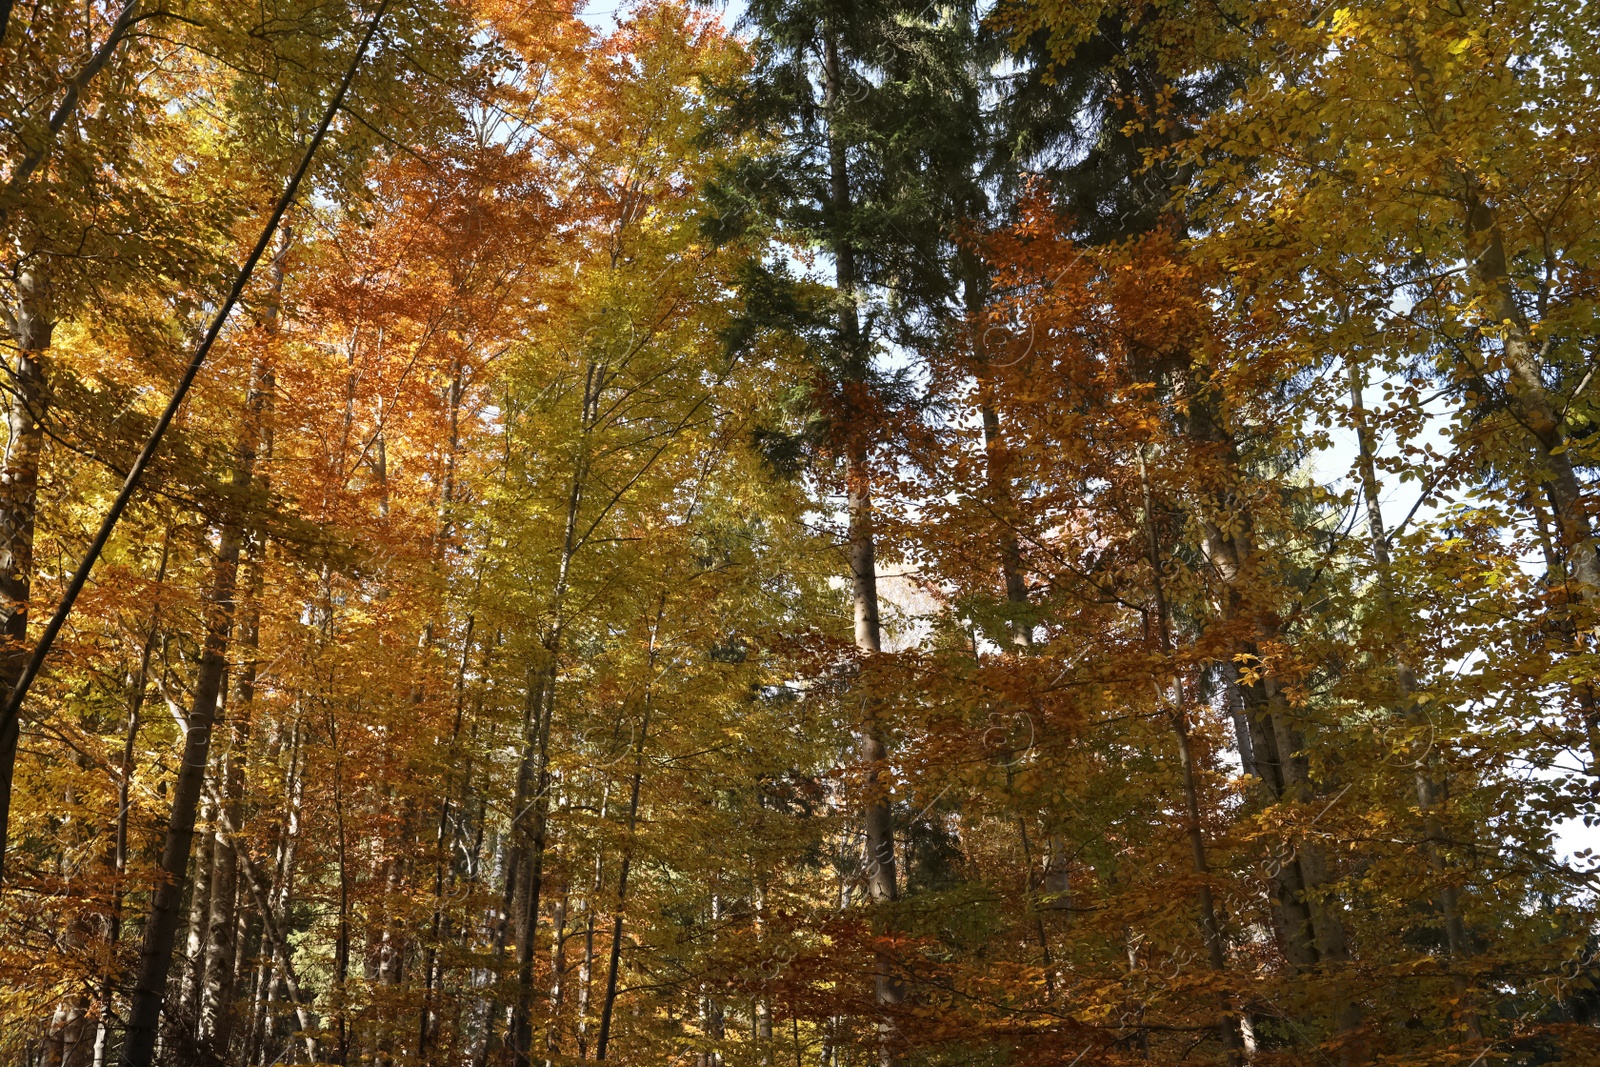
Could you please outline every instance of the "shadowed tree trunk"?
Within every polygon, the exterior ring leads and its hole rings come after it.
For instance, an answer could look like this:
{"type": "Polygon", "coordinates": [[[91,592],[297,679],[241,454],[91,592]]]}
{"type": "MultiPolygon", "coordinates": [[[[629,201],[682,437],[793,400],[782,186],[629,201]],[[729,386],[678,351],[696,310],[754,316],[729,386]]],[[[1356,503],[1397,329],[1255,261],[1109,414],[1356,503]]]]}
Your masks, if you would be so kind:
{"type": "MultiPolygon", "coordinates": [[[[1217,606],[1222,622],[1249,620],[1257,636],[1239,649],[1260,664],[1258,642],[1267,643],[1278,637],[1275,622],[1257,606],[1254,529],[1248,505],[1238,494],[1247,481],[1233,436],[1220,421],[1209,386],[1195,385],[1182,429],[1198,447],[1212,451],[1227,484],[1206,490],[1224,498],[1232,520],[1228,530],[1218,524],[1211,505],[1223,506],[1224,500],[1203,501],[1199,516],[1204,553],[1222,587],[1217,606]]],[[[1272,903],[1285,958],[1302,973],[1335,971],[1350,962],[1350,950],[1339,904],[1324,888],[1330,877],[1323,848],[1311,839],[1285,844],[1271,862],[1272,903]]],[[[1270,668],[1264,664],[1257,681],[1239,685],[1255,768],[1270,804],[1307,804],[1317,796],[1302,729],[1270,668]]],[[[1360,1006],[1341,993],[1330,1007],[1336,1026],[1347,1035],[1358,1031],[1361,1024],[1360,1006]]],[[[1358,1038],[1342,1051],[1345,1062],[1363,1062],[1367,1055],[1358,1038]]]]}
{"type": "MultiPolygon", "coordinates": [[[[1197,910],[1211,968],[1219,974],[1227,969],[1225,942],[1210,883],[1210,869],[1200,807],[1196,768],[1182,678],[1174,672],[1169,696],[1163,696],[1159,682],[1155,682],[1158,704],[1166,703],[1178,745],[1182,788],[1185,801],[1186,828],[1190,845],[1192,866],[1199,883],[1196,893],[1197,910]]],[[[1152,580],[1151,586],[1159,651],[1170,662],[1174,651],[1164,578],[1160,537],[1156,524],[1151,490],[1142,447],[1138,459],[1142,493],[1143,515],[1152,580]]],[[[1237,1062],[1243,1042],[1234,1018],[1225,1010],[1219,1024],[1222,1041],[1231,1062],[1237,1062]]]]}
{"type": "MultiPolygon", "coordinates": [[[[26,641],[33,569],[33,550],[46,387],[42,361],[52,342],[54,323],[49,281],[35,270],[27,270],[17,278],[18,304],[7,316],[17,352],[10,374],[9,403],[6,413],[8,436],[0,479],[0,692],[10,695],[29,656],[26,641]]],[[[0,729],[0,881],[3,885],[10,805],[20,722],[13,719],[0,729]]]]}
{"type": "MultiPolygon", "coordinates": [[[[648,691],[645,710],[635,748],[635,767],[631,782],[626,837],[619,868],[616,907],[614,912],[607,977],[596,1044],[596,1061],[605,1060],[608,1049],[612,1018],[617,994],[628,879],[632,857],[632,848],[636,829],[642,776],[643,752],[649,727],[648,691]]],[[[651,661],[653,670],[654,653],[652,649],[651,661]]]]}
{"type": "Polygon", "coordinates": [[[211,586],[206,601],[205,635],[191,709],[186,726],[182,762],[176,777],[161,860],[162,880],[154,893],[129,1014],[127,1035],[122,1059],[123,1067],[151,1067],[171,965],[177,928],[219,696],[227,666],[226,653],[233,620],[233,601],[241,544],[238,524],[225,525],[212,570],[211,586]]]}
{"type": "MultiPolygon", "coordinates": [[[[856,647],[870,656],[882,651],[875,560],[876,549],[873,513],[869,432],[864,412],[859,410],[867,387],[868,355],[855,304],[859,282],[854,247],[847,239],[835,238],[832,243],[839,302],[839,341],[845,372],[846,411],[839,433],[845,447],[848,525],[847,552],[850,571],[856,647]]],[[[865,770],[863,812],[865,839],[865,882],[872,900],[881,904],[898,899],[891,799],[882,775],[888,756],[883,727],[869,698],[858,736],[858,756],[865,770]]],[[[830,188],[831,203],[826,206],[838,224],[848,217],[851,207],[851,191],[845,143],[832,120],[829,125],[830,188]]],[[[826,113],[836,117],[843,88],[837,37],[831,25],[824,30],[823,51],[826,113]]],[[[877,959],[874,996],[879,1005],[892,1006],[905,1000],[905,986],[894,976],[893,961],[881,952],[877,959]]],[[[891,1023],[880,1021],[880,1060],[886,1065],[895,1061],[890,1045],[891,1023]]]]}

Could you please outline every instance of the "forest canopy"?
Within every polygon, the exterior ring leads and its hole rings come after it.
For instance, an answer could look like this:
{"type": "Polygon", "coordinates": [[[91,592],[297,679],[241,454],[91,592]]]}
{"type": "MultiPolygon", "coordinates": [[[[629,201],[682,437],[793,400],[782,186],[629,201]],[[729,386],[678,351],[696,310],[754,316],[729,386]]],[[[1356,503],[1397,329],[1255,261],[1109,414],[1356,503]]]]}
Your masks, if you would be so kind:
{"type": "Polygon", "coordinates": [[[1600,9],[1558,0],[1148,0],[753,0],[732,9],[661,0],[586,11],[578,0],[0,0],[0,697],[0,1064],[21,1067],[554,1067],[596,1060],[653,1067],[991,1067],[1600,1064],[1600,447],[1600,9]]]}

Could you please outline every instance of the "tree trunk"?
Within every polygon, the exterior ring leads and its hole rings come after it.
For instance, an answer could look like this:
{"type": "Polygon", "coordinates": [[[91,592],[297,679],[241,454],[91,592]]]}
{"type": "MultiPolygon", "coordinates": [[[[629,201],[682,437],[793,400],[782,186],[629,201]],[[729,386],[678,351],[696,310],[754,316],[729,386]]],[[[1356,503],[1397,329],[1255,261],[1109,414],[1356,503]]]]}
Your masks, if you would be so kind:
{"type": "MultiPolygon", "coordinates": [[[[1458,892],[1445,873],[1450,865],[1444,851],[1446,836],[1440,823],[1439,807],[1449,785],[1438,778],[1436,745],[1430,731],[1426,740],[1419,740],[1414,747],[1416,756],[1413,786],[1423,818],[1425,846],[1430,865],[1442,880],[1434,900],[1442,918],[1449,956],[1459,960],[1471,954],[1471,942],[1461,916],[1458,892]]],[[[1363,401],[1364,374],[1352,363],[1348,369],[1352,419],[1357,432],[1359,470],[1381,605],[1386,622],[1393,623],[1397,616],[1388,538],[1381,505],[1381,488],[1376,474],[1375,443],[1363,401]]],[[[1418,731],[1426,730],[1429,723],[1416,702],[1417,678],[1403,651],[1397,651],[1394,658],[1400,701],[1396,716],[1418,731]]],[[[1482,1025],[1475,1012],[1466,1014],[1467,1029],[1481,1039],[1482,1025]]],[[[1454,976],[1457,996],[1464,999],[1467,979],[1460,974],[1454,976]]]]}
{"type": "MultiPolygon", "coordinates": [[[[1274,912],[1286,960],[1302,972],[1341,967],[1351,955],[1339,906],[1322,888],[1329,879],[1324,852],[1317,843],[1307,840],[1284,848],[1270,863],[1274,912]]],[[[1307,804],[1317,795],[1310,773],[1304,737],[1275,678],[1264,664],[1259,680],[1240,687],[1255,765],[1270,803],[1307,804]]],[[[1257,595],[1253,589],[1254,527],[1244,501],[1232,499],[1233,526],[1226,532],[1203,507],[1200,516],[1204,552],[1223,587],[1218,606],[1223,622],[1248,618],[1258,639],[1244,642],[1240,651],[1260,663],[1258,642],[1270,642],[1278,636],[1274,620],[1251,604],[1257,595]]],[[[1208,387],[1195,382],[1183,428],[1190,440],[1217,453],[1228,484],[1218,491],[1229,497],[1246,481],[1232,434],[1221,424],[1208,387]]],[[[1336,1025],[1347,1034],[1360,1026],[1360,1007],[1341,994],[1331,1006],[1336,1025]]],[[[1354,1044],[1345,1050],[1346,1062],[1364,1061],[1366,1053],[1354,1044]]]]}
{"type": "Polygon", "coordinates": [[[551,980],[549,1023],[546,1035],[546,1048],[550,1061],[560,1054],[561,1016],[564,1005],[565,987],[567,925],[569,901],[569,888],[564,881],[560,887],[560,894],[555,903],[552,918],[551,980]]]}
{"type": "MultiPolygon", "coordinates": [[[[588,1051],[588,1016],[590,1011],[596,928],[596,913],[595,908],[603,883],[603,856],[597,847],[592,884],[585,903],[586,916],[584,938],[584,951],[579,969],[579,983],[576,1016],[576,1036],[580,1060],[586,1060],[588,1051]]],[[[609,797],[609,787],[603,793],[598,817],[603,821],[606,817],[609,797]]]]}
{"type": "Polygon", "coordinates": [[[236,850],[219,845],[222,825],[242,825],[246,775],[256,680],[262,577],[261,545],[253,539],[246,567],[245,592],[240,629],[243,658],[229,711],[230,741],[222,769],[223,785],[219,799],[218,842],[214,843],[209,916],[200,997],[199,1040],[225,1059],[232,1033],[234,982],[238,927],[236,907],[239,891],[236,850]]]}
{"type": "MultiPolygon", "coordinates": [[[[444,913],[444,895],[449,865],[447,847],[452,800],[448,795],[441,801],[434,845],[434,902],[423,966],[423,1001],[419,1014],[418,1037],[418,1056],[425,1059],[434,1010],[435,987],[442,977],[435,973],[439,968],[439,944],[446,935],[446,921],[444,913]]],[[[476,618],[469,614],[465,631],[455,686],[455,712],[448,750],[453,756],[459,743],[465,713],[466,677],[472,647],[476,618]]],[[[461,782],[461,808],[465,810],[471,789],[472,772],[470,760],[464,767],[461,782]]]]}
{"type": "MultiPolygon", "coordinates": [[[[1499,338],[1507,371],[1506,393],[1517,422],[1526,430],[1552,505],[1562,554],[1575,584],[1575,597],[1591,606],[1600,600],[1600,553],[1570,452],[1566,421],[1544,381],[1540,344],[1516,296],[1516,284],[1509,271],[1503,236],[1491,195],[1481,176],[1458,159],[1447,163],[1456,186],[1450,193],[1464,213],[1464,256],[1478,293],[1486,336],[1499,338]]],[[[1438,101],[1424,98],[1428,88],[1441,85],[1427,68],[1414,40],[1406,37],[1406,58],[1416,81],[1417,102],[1433,128],[1439,128],[1438,101]]],[[[1474,364],[1467,347],[1456,348],[1473,374],[1486,378],[1486,369],[1474,364]]]]}
{"type": "MultiPolygon", "coordinates": [[[[219,824],[242,825],[257,673],[266,543],[252,522],[244,522],[246,546],[238,644],[242,651],[234,697],[229,708],[229,742],[223,766],[219,824]]],[[[199,1015],[199,1040],[226,1058],[234,1020],[234,978],[238,960],[239,919],[236,906],[240,891],[235,850],[214,845],[213,876],[199,1015]]],[[[270,461],[273,441],[271,420],[274,408],[275,378],[270,350],[264,349],[253,362],[244,426],[240,435],[240,469],[247,474],[246,488],[264,494],[270,482],[257,468],[263,458],[270,461]]],[[[269,297],[265,302],[260,327],[272,341],[277,332],[288,251],[293,239],[292,226],[286,221],[279,229],[278,242],[271,265],[269,297]]]]}
{"type": "MultiPolygon", "coordinates": [[[[856,647],[870,656],[882,650],[876,575],[869,432],[865,416],[859,409],[867,385],[869,356],[855,305],[858,283],[854,246],[837,235],[832,242],[840,303],[839,340],[844,367],[847,410],[842,431],[846,454],[848,549],[856,647]]],[[[865,879],[872,901],[891,903],[898,897],[891,798],[882,777],[887,758],[886,738],[870,700],[857,738],[859,759],[866,770],[864,783],[865,879]]],[[[843,86],[836,34],[830,25],[824,30],[825,109],[829,117],[830,205],[835,227],[842,226],[852,207],[846,148],[835,122],[843,86]]],[[[874,998],[883,1007],[902,1003],[906,992],[887,953],[877,954],[874,998]]],[[[889,1041],[893,1026],[886,1020],[880,1022],[881,1062],[886,1065],[894,1063],[889,1041]]]]}
{"type": "MultiPolygon", "coordinates": [[[[517,988],[508,1033],[515,1067],[527,1067],[532,1057],[532,1006],[534,973],[533,962],[536,940],[546,839],[549,782],[548,751],[551,718],[554,706],[555,664],[553,648],[548,650],[551,660],[529,683],[529,731],[521,775],[525,782],[520,792],[527,800],[519,806],[515,829],[520,836],[521,872],[516,911],[517,988]]],[[[559,646],[559,631],[554,642],[559,646]]]]}
{"type": "MultiPolygon", "coordinates": [[[[197,1021],[201,981],[203,977],[204,953],[207,939],[212,876],[215,857],[215,810],[209,798],[203,799],[199,823],[202,828],[192,866],[185,948],[178,992],[179,1014],[192,1025],[197,1021]]],[[[190,1036],[195,1036],[191,1025],[190,1036]]]]}
{"type": "MultiPolygon", "coordinates": [[[[43,426],[46,387],[42,359],[52,342],[54,324],[49,281],[36,271],[21,272],[18,281],[19,303],[11,315],[17,354],[11,376],[10,402],[7,411],[8,440],[0,473],[0,692],[10,695],[27,661],[26,637],[30,604],[39,465],[43,447],[43,426]]],[[[0,886],[3,882],[15,761],[20,731],[20,721],[14,718],[0,727],[0,886]]]]}
{"type": "Polygon", "coordinates": [[[998,413],[986,398],[980,405],[980,415],[983,426],[987,475],[992,507],[1000,524],[997,546],[1000,570],[1007,600],[1014,614],[1010,622],[1013,643],[1024,650],[1033,646],[1033,625],[1026,615],[1029,599],[1020,544],[1015,528],[1009,481],[1006,476],[1005,448],[998,413]]]}
{"type": "MultiPolygon", "coordinates": [[[[773,1047],[773,1021],[771,1007],[766,988],[760,988],[752,1006],[752,1026],[753,1038],[757,1048],[757,1062],[763,1067],[771,1067],[773,1047]]],[[[765,888],[758,875],[754,889],[752,901],[755,933],[758,944],[764,939],[765,927],[763,916],[766,905],[765,888]]]]}
{"type": "Polygon", "coordinates": [[[229,851],[234,857],[236,869],[242,868],[244,883],[253,897],[257,912],[263,923],[263,935],[270,946],[298,1018],[309,1057],[314,1063],[318,1057],[315,1038],[316,1020],[310,1011],[293,966],[292,951],[285,932],[276,919],[271,900],[271,886],[251,859],[240,840],[238,826],[229,819],[227,807],[219,803],[218,847],[229,851]]]}
{"type": "MultiPolygon", "coordinates": [[[[1171,682],[1170,717],[1179,748],[1181,778],[1193,870],[1199,882],[1195,899],[1211,968],[1219,974],[1227,969],[1224,937],[1215,907],[1199,800],[1195,763],[1181,677],[1174,674],[1171,682]]],[[[1154,516],[1152,495],[1142,447],[1138,459],[1142,490],[1143,515],[1152,580],[1152,591],[1159,651],[1170,662],[1173,652],[1168,604],[1166,598],[1160,539],[1154,516]]],[[[1218,1027],[1231,1061],[1237,1061],[1242,1042],[1235,1020],[1225,1007],[1218,1027]]],[[[1156,683],[1158,703],[1163,703],[1160,685],[1156,683]]]]}
{"type": "MultiPolygon", "coordinates": [[[[151,607],[150,622],[137,666],[130,674],[128,685],[128,717],[119,767],[117,814],[114,827],[111,867],[112,881],[107,910],[107,954],[110,961],[100,994],[100,1005],[93,1059],[94,1067],[105,1067],[109,1053],[117,949],[122,933],[123,879],[126,875],[128,860],[128,837],[136,741],[141,723],[142,709],[147,695],[149,669],[159,632],[160,600],[151,607]]],[[[171,526],[164,531],[156,582],[158,587],[164,583],[169,562],[171,526]]]]}
{"type": "Polygon", "coordinates": [[[614,913],[608,972],[596,1045],[596,1061],[603,1061],[606,1057],[613,1013],[617,993],[628,878],[636,829],[642,776],[643,752],[649,725],[650,709],[647,701],[635,747],[635,767],[631,783],[626,836],[619,869],[616,908],[614,913]]]}
{"type": "Polygon", "coordinates": [[[162,881],[155,891],[130,1010],[122,1067],[151,1067],[172,959],[175,938],[216,711],[226,667],[226,655],[233,617],[234,591],[241,544],[238,524],[224,526],[206,606],[206,631],[185,738],[183,762],[177,774],[161,861],[162,881]]]}

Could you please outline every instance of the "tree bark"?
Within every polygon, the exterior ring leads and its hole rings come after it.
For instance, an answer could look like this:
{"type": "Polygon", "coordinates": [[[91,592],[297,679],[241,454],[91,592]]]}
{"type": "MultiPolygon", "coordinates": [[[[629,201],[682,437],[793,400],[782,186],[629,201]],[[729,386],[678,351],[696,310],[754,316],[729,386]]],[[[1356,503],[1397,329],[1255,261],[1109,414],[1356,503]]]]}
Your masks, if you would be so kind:
{"type": "MultiPolygon", "coordinates": [[[[26,642],[33,570],[33,552],[39,468],[44,438],[42,423],[47,390],[42,359],[52,344],[54,324],[50,282],[35,268],[20,273],[17,284],[19,303],[8,316],[17,348],[7,414],[8,441],[0,471],[0,691],[11,694],[29,656],[26,642]]],[[[20,732],[20,721],[14,718],[0,727],[0,887],[3,883],[15,760],[20,732]]]]}
{"type": "MultiPolygon", "coordinates": [[[[1591,608],[1600,600],[1600,550],[1570,452],[1566,421],[1544,381],[1542,353],[1551,340],[1540,343],[1518,299],[1492,194],[1482,177],[1458,158],[1446,157],[1454,188],[1449,194],[1463,209],[1464,235],[1462,251],[1475,286],[1486,336],[1498,337],[1507,372],[1506,394],[1517,422],[1525,429],[1552,505],[1562,554],[1572,578],[1576,597],[1591,608]]],[[[1445,126],[1439,115],[1441,84],[1429,70],[1409,27],[1404,27],[1406,59],[1414,79],[1413,93],[1434,129],[1445,126]]],[[[1465,345],[1457,349],[1473,374],[1484,378],[1486,369],[1474,364],[1465,345]]]]}
{"type": "Polygon", "coordinates": [[[516,945],[517,987],[508,1032],[515,1067],[527,1067],[532,1057],[532,1005],[534,976],[533,959],[535,950],[547,827],[549,782],[548,751],[551,717],[553,712],[555,677],[554,648],[549,649],[550,660],[529,682],[528,738],[520,777],[524,782],[519,792],[526,800],[519,805],[514,827],[520,839],[521,871],[517,903],[516,945]]]}
{"type": "MultiPolygon", "coordinates": [[[[1193,380],[1183,430],[1193,443],[1212,452],[1225,483],[1213,490],[1229,501],[1232,525],[1226,532],[1204,501],[1199,513],[1205,555],[1223,589],[1217,603],[1222,622],[1248,621],[1256,637],[1242,641],[1238,652],[1260,664],[1260,678],[1239,688],[1251,737],[1251,754],[1268,800],[1272,804],[1308,805],[1319,792],[1311,777],[1305,737],[1270,667],[1260,658],[1260,646],[1278,638],[1277,624],[1270,608],[1258,604],[1254,526],[1248,504],[1237,495],[1247,481],[1232,433],[1222,423],[1210,387],[1193,380]]],[[[1274,916],[1284,954],[1291,966],[1303,973],[1326,973],[1343,968],[1351,958],[1339,904],[1324,887],[1330,879],[1324,850],[1314,841],[1285,842],[1270,864],[1274,916]]],[[[1364,1063],[1369,1055],[1359,1034],[1363,1015],[1358,1004],[1342,991],[1332,996],[1330,1010],[1335,1026],[1350,1038],[1340,1054],[1344,1063],[1364,1063]]]]}
{"type": "MultiPolygon", "coordinates": [[[[1437,752],[1431,735],[1413,745],[1418,757],[1412,780],[1424,824],[1425,848],[1431,867],[1442,880],[1434,899],[1443,923],[1449,957],[1459,960],[1471,954],[1471,942],[1460,913],[1459,894],[1446,873],[1450,865],[1444,850],[1446,837],[1440,822],[1440,807],[1449,785],[1438,777],[1437,752]]],[[[1353,362],[1348,369],[1352,420],[1357,434],[1359,469],[1381,607],[1386,623],[1398,620],[1387,530],[1382,513],[1381,490],[1376,471],[1376,444],[1363,402],[1364,374],[1353,362]]],[[[1391,711],[1415,730],[1426,731],[1429,725],[1417,702],[1417,678],[1402,648],[1393,656],[1401,705],[1391,711]]],[[[1466,1023],[1473,1035],[1482,1038],[1482,1025],[1475,1012],[1467,1012],[1466,1023]]],[[[1458,998],[1466,994],[1465,976],[1454,975],[1458,998]]]]}
{"type": "Polygon", "coordinates": [[[314,1063],[318,1057],[315,1037],[316,1021],[303,994],[293,965],[292,950],[285,932],[276,919],[271,900],[271,887],[254,863],[240,841],[238,827],[229,819],[226,806],[218,802],[219,820],[218,844],[234,854],[236,867],[243,869],[244,881],[252,896],[258,913],[263,922],[263,935],[271,947],[292,1005],[295,1009],[310,1060],[314,1063]]]}
{"type": "Polygon", "coordinates": [[[569,900],[569,888],[564,880],[560,887],[560,894],[555,903],[552,918],[551,980],[549,1024],[546,1035],[547,1060],[552,1060],[560,1054],[561,1036],[561,1018],[565,996],[566,947],[569,900]]]}
{"type": "Polygon", "coordinates": [[[619,869],[616,905],[614,913],[607,978],[596,1045],[596,1061],[606,1060],[612,1019],[617,993],[628,878],[636,829],[643,768],[643,751],[649,726],[650,710],[647,701],[635,747],[635,767],[631,782],[626,836],[619,869]]]}
{"type": "Polygon", "coordinates": [[[154,894],[128,1020],[128,1029],[122,1060],[123,1067],[151,1067],[171,963],[182,898],[219,697],[226,668],[226,655],[233,620],[234,592],[241,544],[238,523],[224,525],[206,605],[206,630],[190,715],[187,721],[183,761],[176,778],[161,863],[162,880],[154,894]]]}
{"type": "MultiPolygon", "coordinates": [[[[215,811],[210,799],[203,799],[198,825],[202,827],[192,864],[185,946],[178,995],[178,1011],[188,1023],[196,1023],[204,964],[204,952],[207,939],[212,876],[215,858],[215,811]]],[[[192,1038],[196,1033],[192,1025],[189,1032],[192,1038]]]]}
{"type": "MultiPolygon", "coordinates": [[[[150,622],[137,666],[131,673],[128,686],[128,717],[119,767],[117,816],[114,825],[111,867],[112,881],[107,910],[107,929],[108,957],[112,961],[102,985],[93,1060],[94,1067],[104,1067],[110,1050],[111,1021],[113,1009],[115,962],[122,931],[123,885],[129,856],[128,838],[136,742],[141,723],[142,709],[147,696],[149,668],[159,632],[161,603],[157,600],[151,607],[150,622]]],[[[164,583],[169,562],[171,529],[168,525],[163,535],[161,555],[155,584],[159,587],[164,583]]]]}
{"type": "MultiPolygon", "coordinates": [[[[1226,972],[1226,945],[1214,901],[1198,791],[1196,768],[1181,676],[1173,672],[1170,697],[1163,697],[1159,683],[1155,683],[1158,703],[1166,703],[1179,750],[1181,782],[1185,803],[1186,829],[1190,844],[1192,868],[1199,882],[1196,892],[1196,903],[1210,967],[1218,973],[1226,972]]],[[[1142,495],[1143,515],[1152,580],[1151,586],[1159,650],[1170,665],[1174,649],[1165,587],[1160,538],[1155,521],[1152,494],[1142,446],[1138,458],[1142,495]]],[[[1223,1045],[1232,1061],[1236,1062],[1243,1046],[1236,1022],[1225,1006],[1218,1026],[1223,1045]]]]}
{"type": "MultiPolygon", "coordinates": [[[[835,28],[825,24],[823,38],[826,112],[829,120],[830,203],[826,205],[836,232],[831,242],[835,263],[835,281],[840,300],[839,333],[846,399],[842,431],[846,457],[848,532],[847,537],[856,648],[870,656],[881,652],[881,634],[876,574],[869,431],[864,413],[859,410],[867,386],[869,356],[856,309],[858,284],[855,247],[839,233],[851,210],[851,191],[846,146],[836,126],[844,83],[835,28]]],[[[870,698],[866,705],[858,739],[858,756],[865,770],[863,812],[865,839],[865,880],[871,899],[881,905],[898,899],[891,799],[882,774],[888,759],[886,737],[870,698]]],[[[877,953],[874,995],[880,1007],[903,1003],[907,990],[895,974],[892,959],[883,952],[877,953]]],[[[886,1066],[895,1062],[890,1042],[893,1026],[886,1018],[880,1022],[880,1062],[886,1066]]]]}

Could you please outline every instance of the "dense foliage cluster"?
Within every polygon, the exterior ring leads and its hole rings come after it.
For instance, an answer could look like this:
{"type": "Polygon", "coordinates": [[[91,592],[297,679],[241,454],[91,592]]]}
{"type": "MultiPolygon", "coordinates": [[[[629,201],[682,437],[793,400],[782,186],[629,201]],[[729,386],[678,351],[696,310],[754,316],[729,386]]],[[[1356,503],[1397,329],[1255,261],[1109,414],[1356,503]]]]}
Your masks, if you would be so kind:
{"type": "Polygon", "coordinates": [[[1600,306],[1600,10],[1555,0],[1269,0],[752,1],[733,18],[670,0],[586,16],[573,0],[0,1],[0,313],[6,441],[0,472],[0,690],[11,692],[96,530],[296,166],[310,167],[23,704],[0,728],[0,1063],[29,1067],[340,1065],[522,1067],[607,1060],[653,1067],[1600,1063],[1600,868],[1582,843],[1600,813],[1600,306]],[[311,133],[349,69],[356,71],[319,148],[311,133]]]}

